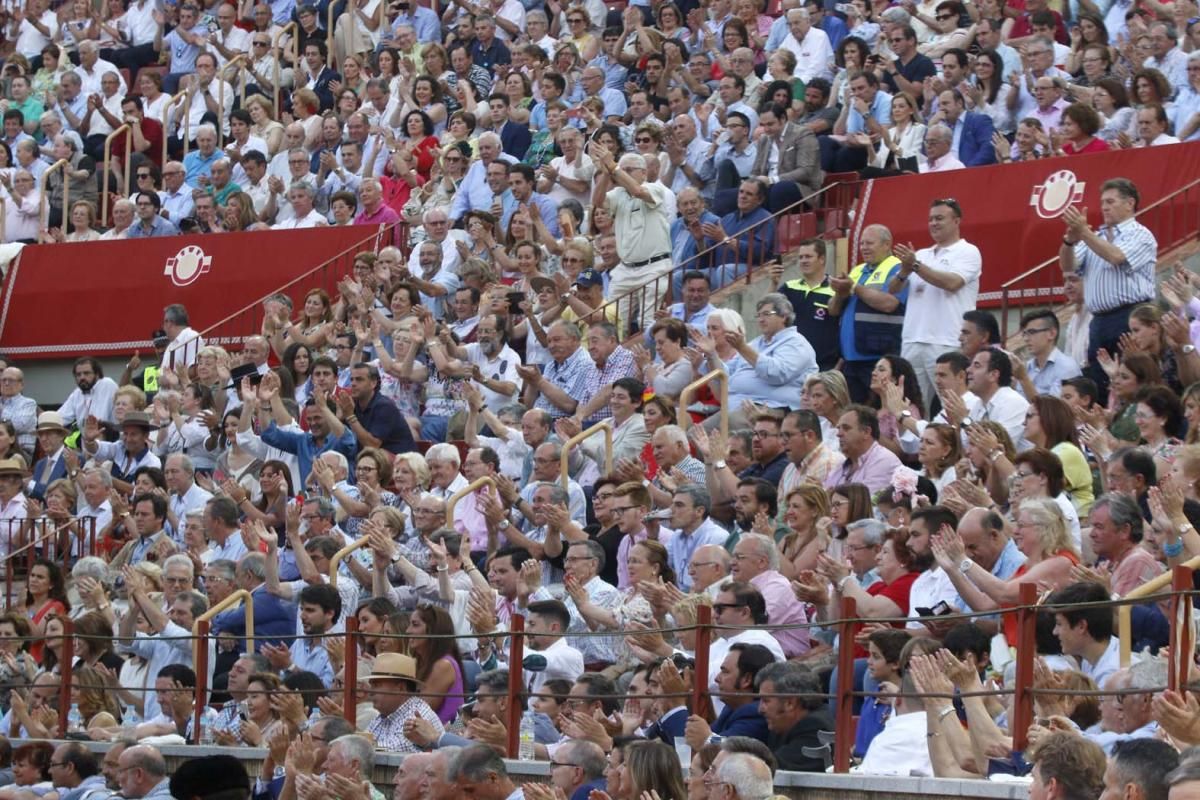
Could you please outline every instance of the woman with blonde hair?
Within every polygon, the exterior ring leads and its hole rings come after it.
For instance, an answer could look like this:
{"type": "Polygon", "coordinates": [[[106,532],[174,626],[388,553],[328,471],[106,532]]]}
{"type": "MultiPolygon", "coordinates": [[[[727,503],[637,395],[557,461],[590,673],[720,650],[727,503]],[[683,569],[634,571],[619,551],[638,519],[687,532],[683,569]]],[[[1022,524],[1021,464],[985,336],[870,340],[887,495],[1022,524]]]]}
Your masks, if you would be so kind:
{"type": "MultiPolygon", "coordinates": [[[[1051,497],[1034,497],[1022,500],[1017,513],[1013,541],[1026,557],[1026,562],[1007,580],[993,576],[989,569],[978,565],[968,557],[960,535],[948,526],[932,537],[931,544],[934,557],[970,609],[976,612],[989,612],[1017,605],[1019,601],[1019,588],[1022,583],[1046,584],[1054,590],[1072,583],[1072,568],[1080,563],[1080,558],[1059,505],[1051,497]]],[[[1005,632],[1010,643],[1015,642],[1015,614],[1005,616],[1005,632]]]]}
{"type": "Polygon", "coordinates": [[[223,216],[225,232],[237,232],[270,229],[267,225],[259,221],[255,212],[252,198],[245,191],[232,192],[226,199],[223,216]]]}
{"type": "Polygon", "coordinates": [[[837,437],[837,423],[844,408],[850,404],[848,385],[842,373],[834,371],[824,371],[812,376],[806,380],[801,397],[801,406],[812,411],[818,416],[821,426],[823,443],[835,452],[840,452],[840,447],[837,437]]]}
{"type": "Polygon", "coordinates": [[[921,473],[932,482],[940,495],[944,488],[957,479],[956,465],[960,458],[960,444],[961,438],[958,432],[953,426],[940,423],[932,423],[926,426],[921,438],[917,457],[922,466],[921,473]]]}
{"type": "MultiPolygon", "coordinates": [[[[817,556],[827,548],[830,540],[828,525],[823,531],[819,521],[830,516],[829,496],[821,486],[814,484],[803,484],[787,492],[785,503],[784,521],[790,531],[779,543],[780,565],[778,571],[790,580],[796,577],[802,572],[815,569],[817,565],[817,556]]],[[[774,536],[774,527],[772,520],[772,530],[765,535],[774,536]]]]}
{"type": "Polygon", "coordinates": [[[318,146],[321,140],[321,133],[323,118],[320,112],[320,101],[313,90],[306,88],[299,88],[292,93],[292,107],[295,120],[301,124],[305,130],[304,149],[311,154],[318,146]]]}
{"type": "Polygon", "coordinates": [[[73,669],[70,696],[71,704],[77,706],[83,720],[85,730],[89,732],[117,728],[120,712],[116,697],[104,675],[92,666],[78,666],[73,669]]]}

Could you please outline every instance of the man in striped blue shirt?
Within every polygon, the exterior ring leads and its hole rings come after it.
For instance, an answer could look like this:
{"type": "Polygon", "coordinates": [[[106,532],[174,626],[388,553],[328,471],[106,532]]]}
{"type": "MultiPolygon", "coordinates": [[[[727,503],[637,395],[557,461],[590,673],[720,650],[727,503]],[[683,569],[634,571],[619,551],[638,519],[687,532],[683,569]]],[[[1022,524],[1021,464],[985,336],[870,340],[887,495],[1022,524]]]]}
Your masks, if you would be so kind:
{"type": "Polygon", "coordinates": [[[1088,225],[1086,208],[1068,207],[1062,216],[1067,229],[1058,255],[1063,274],[1078,272],[1084,279],[1084,304],[1093,315],[1089,328],[1088,369],[1100,390],[1098,401],[1106,401],[1109,381],[1096,356],[1100,348],[1116,355],[1121,335],[1129,330],[1129,312],[1137,304],[1154,301],[1157,243],[1154,235],[1134,218],[1140,195],[1133,182],[1124,178],[1114,178],[1105,182],[1101,191],[1101,209],[1103,225],[1095,231],[1088,225]]]}

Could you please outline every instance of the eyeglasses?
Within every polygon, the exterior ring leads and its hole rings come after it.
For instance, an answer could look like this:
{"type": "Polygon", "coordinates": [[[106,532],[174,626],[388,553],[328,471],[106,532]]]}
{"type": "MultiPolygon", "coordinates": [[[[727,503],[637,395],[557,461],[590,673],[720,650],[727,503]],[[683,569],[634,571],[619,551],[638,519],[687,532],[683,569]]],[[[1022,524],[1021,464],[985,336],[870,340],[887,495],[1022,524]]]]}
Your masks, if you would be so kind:
{"type": "Polygon", "coordinates": [[[147,172],[143,173],[144,172],[140,172],[135,176],[139,179],[148,178],[152,178],[152,173],[147,172]]]}
{"type": "Polygon", "coordinates": [[[649,137],[635,137],[635,143],[652,143],[653,139],[649,137]]]}
{"type": "Polygon", "coordinates": [[[265,47],[269,46],[269,42],[264,42],[256,41],[252,43],[256,47],[265,47]]]}
{"type": "Polygon", "coordinates": [[[1033,472],[1025,472],[1017,471],[1015,474],[1018,479],[1022,479],[1032,477],[1037,474],[1033,472]]]}
{"type": "Polygon", "coordinates": [[[775,315],[780,315],[779,312],[773,309],[761,309],[756,312],[756,317],[767,317],[775,315]]]}
{"type": "Polygon", "coordinates": [[[610,509],[611,512],[619,514],[623,513],[640,508],[641,507],[629,506],[624,507],[610,509]]]}
{"type": "Polygon", "coordinates": [[[765,431],[753,431],[753,439],[757,439],[776,438],[781,434],[775,432],[765,431]]]}

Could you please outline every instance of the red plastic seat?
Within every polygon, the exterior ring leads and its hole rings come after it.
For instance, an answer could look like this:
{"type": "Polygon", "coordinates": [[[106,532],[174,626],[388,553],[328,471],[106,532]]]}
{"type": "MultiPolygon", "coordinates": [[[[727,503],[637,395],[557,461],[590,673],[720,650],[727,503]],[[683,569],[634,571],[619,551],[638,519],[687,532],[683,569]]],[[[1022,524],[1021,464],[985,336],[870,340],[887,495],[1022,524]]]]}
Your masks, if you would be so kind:
{"type": "Polygon", "coordinates": [[[775,253],[783,254],[795,249],[800,243],[817,235],[817,215],[811,212],[781,215],[778,220],[775,253]]]}

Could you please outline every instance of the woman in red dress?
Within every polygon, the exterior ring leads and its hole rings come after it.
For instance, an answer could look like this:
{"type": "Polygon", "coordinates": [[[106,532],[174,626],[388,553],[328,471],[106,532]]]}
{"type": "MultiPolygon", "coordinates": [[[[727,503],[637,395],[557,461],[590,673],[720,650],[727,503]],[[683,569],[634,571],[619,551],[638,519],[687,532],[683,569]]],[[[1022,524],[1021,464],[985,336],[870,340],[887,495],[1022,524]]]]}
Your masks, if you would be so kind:
{"type": "MultiPolygon", "coordinates": [[[[48,616],[66,616],[71,608],[66,594],[64,576],[58,565],[45,559],[37,559],[30,570],[23,611],[30,619],[32,637],[41,637],[45,635],[45,624],[48,616]]],[[[31,646],[30,653],[34,660],[40,662],[44,643],[35,639],[31,646]]]]}

